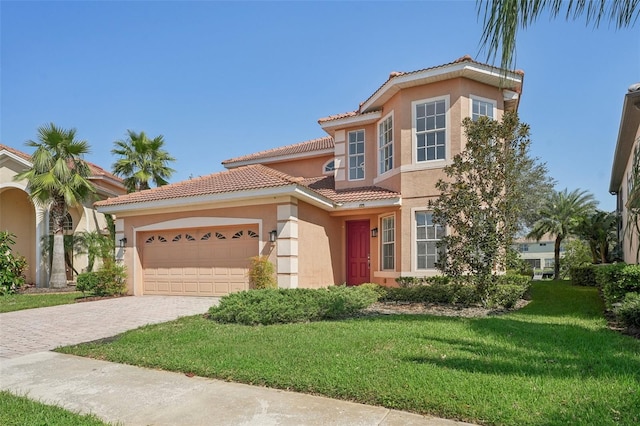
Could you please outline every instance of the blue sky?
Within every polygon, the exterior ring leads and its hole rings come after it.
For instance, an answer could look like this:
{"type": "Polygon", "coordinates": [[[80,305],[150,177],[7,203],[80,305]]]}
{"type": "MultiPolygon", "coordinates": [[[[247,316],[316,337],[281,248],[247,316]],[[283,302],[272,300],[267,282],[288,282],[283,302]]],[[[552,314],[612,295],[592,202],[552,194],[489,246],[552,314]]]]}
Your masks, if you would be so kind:
{"type": "MultiPolygon", "coordinates": [[[[324,136],[317,118],[353,110],[383,83],[391,71],[410,71],[448,63],[466,54],[485,62],[487,53],[480,50],[481,23],[477,18],[475,1],[373,2],[150,2],[18,2],[0,1],[0,142],[30,153],[24,142],[36,138],[36,127],[50,122],[78,130],[78,137],[91,143],[92,151],[86,158],[109,170],[115,159],[110,153],[115,140],[124,138],[127,129],[165,136],[166,148],[176,159],[173,182],[222,170],[221,161],[236,156],[324,136]]],[[[526,71],[520,109],[521,120],[531,125],[533,155],[546,162],[560,189],[584,188],[594,193],[602,209],[614,210],[616,201],[608,192],[612,159],[619,126],[623,98],[629,85],[640,81],[640,22],[632,29],[616,30],[605,25],[595,31],[583,23],[543,19],[518,36],[517,67],[526,71]]]]}

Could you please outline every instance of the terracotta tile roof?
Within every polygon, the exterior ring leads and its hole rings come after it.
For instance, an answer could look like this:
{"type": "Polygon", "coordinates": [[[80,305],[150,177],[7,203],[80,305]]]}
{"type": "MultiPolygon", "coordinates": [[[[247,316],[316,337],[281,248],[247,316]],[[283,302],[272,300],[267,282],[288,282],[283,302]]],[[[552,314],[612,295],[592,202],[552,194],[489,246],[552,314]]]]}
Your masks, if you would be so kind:
{"type": "Polygon", "coordinates": [[[30,155],[23,152],[17,150],[6,145],[0,144],[0,151],[5,150],[25,160],[30,162],[31,161],[31,157],[30,155]]]}
{"type": "MultiPolygon", "coordinates": [[[[403,76],[421,73],[427,71],[443,68],[456,64],[466,62],[499,69],[491,65],[474,60],[471,56],[465,55],[449,63],[413,71],[407,72],[394,71],[390,73],[388,79],[383,82],[378,89],[377,89],[364,101],[360,103],[360,107],[368,102],[372,98],[390,81],[398,77],[403,76]]],[[[355,111],[332,115],[327,117],[321,118],[317,122],[323,123],[348,117],[354,117],[352,116],[362,115],[362,111],[359,109],[355,111]]],[[[523,70],[515,70],[516,74],[524,75],[523,70]]]]}
{"type": "Polygon", "coordinates": [[[149,202],[172,199],[185,198],[243,191],[257,189],[280,187],[297,183],[300,180],[262,165],[248,165],[180,182],[129,194],[95,203],[99,206],[108,206],[130,204],[142,202],[149,202]]]}
{"type": "Polygon", "coordinates": [[[231,193],[250,190],[274,188],[292,185],[297,185],[305,187],[322,196],[334,202],[339,203],[387,199],[399,197],[398,193],[375,187],[358,188],[336,191],[333,177],[302,178],[294,177],[259,164],[243,166],[201,177],[108,199],[96,203],[97,206],[116,206],[139,203],[231,193]]]}
{"type": "MultiPolygon", "coordinates": [[[[107,177],[121,183],[123,182],[123,179],[107,171],[101,167],[93,163],[87,161],[86,162],[90,169],[93,178],[102,176],[107,177]]],[[[6,145],[0,144],[0,150],[5,150],[27,161],[31,162],[31,155],[28,154],[10,147],[6,145]]]]}
{"type": "Polygon", "coordinates": [[[273,159],[279,157],[286,156],[310,153],[334,148],[334,142],[332,137],[327,136],[294,144],[276,148],[229,159],[223,161],[222,164],[226,166],[234,163],[260,160],[273,159]]]}
{"type": "Polygon", "coordinates": [[[325,177],[310,178],[302,180],[300,184],[311,189],[337,203],[342,203],[366,201],[389,199],[401,197],[400,193],[382,188],[373,186],[336,190],[334,176],[323,176],[325,177]]]}

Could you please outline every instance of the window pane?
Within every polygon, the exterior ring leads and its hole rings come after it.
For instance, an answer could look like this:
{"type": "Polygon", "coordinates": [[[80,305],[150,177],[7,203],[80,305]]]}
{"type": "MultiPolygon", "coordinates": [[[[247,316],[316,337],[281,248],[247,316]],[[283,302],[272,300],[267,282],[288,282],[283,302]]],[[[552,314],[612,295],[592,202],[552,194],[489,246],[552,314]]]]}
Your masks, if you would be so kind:
{"type": "Polygon", "coordinates": [[[437,101],[436,106],[436,113],[439,114],[444,114],[445,112],[445,102],[443,101],[437,101]]]}
{"type": "Polygon", "coordinates": [[[437,116],[436,117],[436,124],[435,124],[438,129],[441,129],[445,127],[445,116],[443,115],[439,115],[437,116]]]}
{"type": "Polygon", "coordinates": [[[433,116],[428,116],[426,120],[426,128],[427,130],[431,130],[435,129],[435,117],[433,116]]]}
{"type": "Polygon", "coordinates": [[[435,109],[435,105],[433,102],[431,103],[426,104],[426,114],[427,116],[431,116],[435,114],[436,108],[435,109]]]}

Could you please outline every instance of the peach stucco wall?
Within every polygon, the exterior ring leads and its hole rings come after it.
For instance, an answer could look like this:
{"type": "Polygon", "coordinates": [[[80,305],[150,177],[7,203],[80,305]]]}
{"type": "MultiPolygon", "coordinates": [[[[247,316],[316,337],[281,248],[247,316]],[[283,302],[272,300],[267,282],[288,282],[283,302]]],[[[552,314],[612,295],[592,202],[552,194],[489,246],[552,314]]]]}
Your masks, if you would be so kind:
{"type": "MultiPolygon", "coordinates": [[[[640,259],[637,255],[640,242],[640,236],[636,232],[632,231],[633,227],[628,227],[629,221],[628,210],[625,206],[622,210],[623,237],[622,248],[624,256],[624,260],[626,263],[635,264],[640,263],[640,259]]],[[[623,202],[626,204],[628,200],[628,176],[630,176],[633,166],[633,158],[635,150],[640,146],[640,126],[636,132],[635,141],[630,153],[623,176],[620,189],[620,193],[623,194],[623,202]]]]}
{"type": "Polygon", "coordinates": [[[303,202],[299,202],[298,207],[299,218],[298,223],[299,232],[298,237],[298,286],[302,288],[314,288],[325,287],[341,282],[340,261],[342,256],[341,243],[341,220],[330,217],[327,212],[303,202]]]}
{"type": "Polygon", "coordinates": [[[25,257],[29,266],[25,274],[28,283],[34,283],[36,280],[36,249],[35,245],[36,235],[36,224],[35,209],[27,193],[20,189],[14,188],[5,188],[0,190],[0,230],[4,231],[7,230],[15,235],[15,244],[13,247],[14,254],[18,254],[25,257]]]}

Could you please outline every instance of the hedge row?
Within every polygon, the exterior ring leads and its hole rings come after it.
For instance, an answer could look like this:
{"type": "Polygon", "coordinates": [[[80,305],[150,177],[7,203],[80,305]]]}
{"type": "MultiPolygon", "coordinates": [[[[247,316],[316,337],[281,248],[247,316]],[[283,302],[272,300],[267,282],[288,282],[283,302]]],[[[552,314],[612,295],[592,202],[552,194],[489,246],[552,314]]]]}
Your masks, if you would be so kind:
{"type": "Polygon", "coordinates": [[[236,323],[248,325],[287,323],[314,321],[347,317],[376,302],[379,296],[377,292],[369,286],[348,287],[344,286],[333,286],[326,289],[264,289],[252,290],[229,294],[221,298],[219,305],[210,308],[209,313],[210,318],[220,323],[236,323]]]}
{"type": "Polygon", "coordinates": [[[640,265],[629,265],[622,263],[602,265],[590,265],[577,268],[572,268],[570,272],[572,281],[575,285],[596,286],[600,288],[606,307],[612,310],[625,325],[631,327],[640,327],[640,265]]]}

